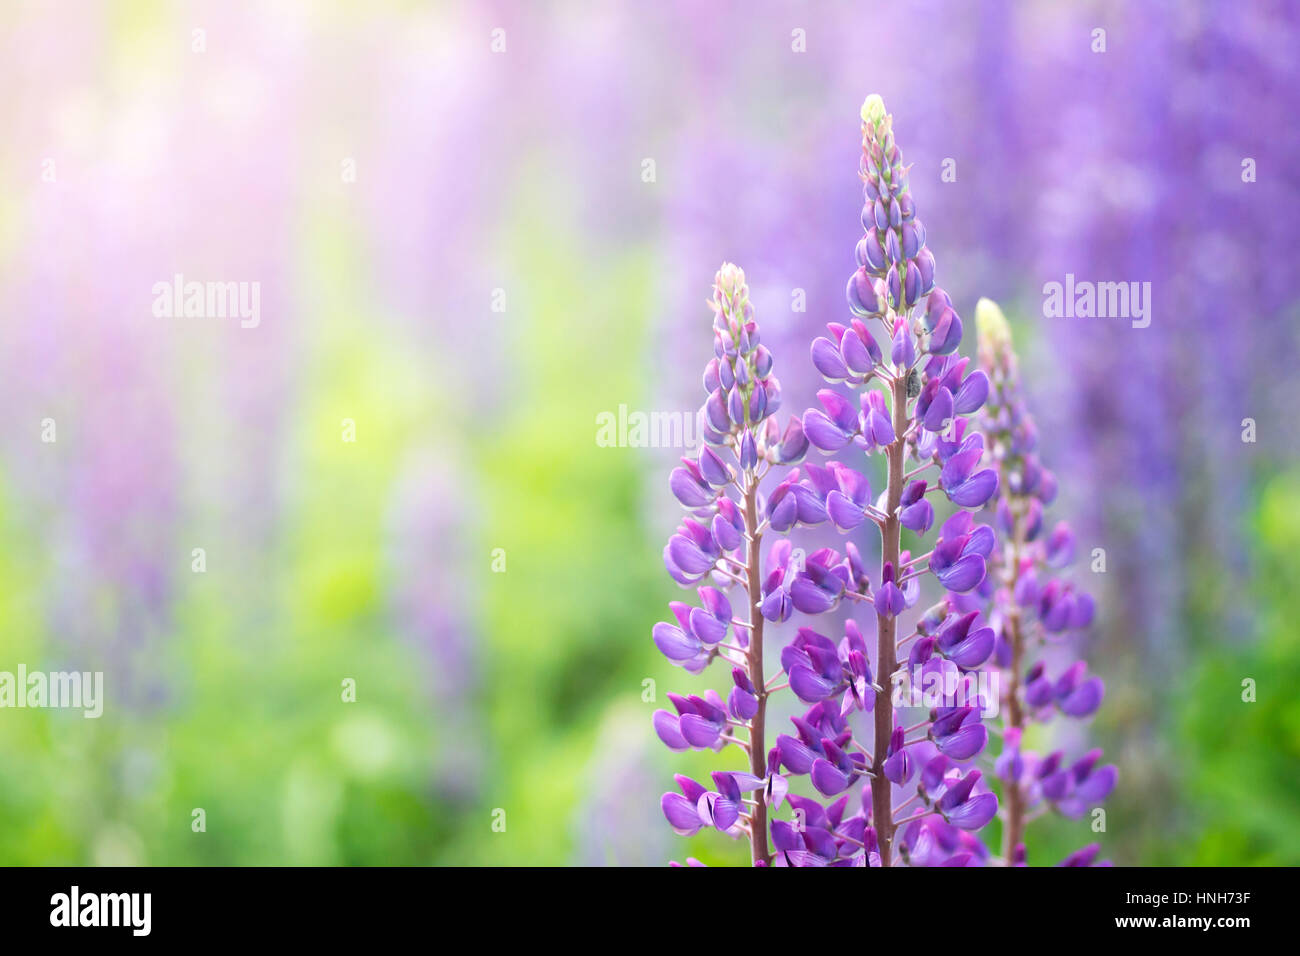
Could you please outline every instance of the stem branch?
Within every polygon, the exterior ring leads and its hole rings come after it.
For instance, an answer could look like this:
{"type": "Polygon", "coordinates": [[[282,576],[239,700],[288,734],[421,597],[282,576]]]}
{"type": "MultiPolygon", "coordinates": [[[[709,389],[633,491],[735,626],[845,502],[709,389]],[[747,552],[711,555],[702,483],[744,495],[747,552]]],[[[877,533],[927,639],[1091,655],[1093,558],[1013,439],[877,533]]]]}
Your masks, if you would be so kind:
{"type": "MultiPolygon", "coordinates": [[[[765,717],[768,694],[763,667],[763,643],[765,619],[757,612],[755,602],[761,593],[760,558],[761,535],[757,509],[758,483],[757,477],[751,477],[744,495],[746,533],[748,537],[747,581],[744,586],[748,596],[749,631],[748,666],[749,677],[755,689],[758,701],[757,711],[750,723],[750,772],[757,778],[766,778],[765,717]]],[[[768,829],[766,819],[767,806],[762,801],[753,809],[751,833],[751,858],[754,865],[768,861],[768,829]]]]}
{"type": "MultiPolygon", "coordinates": [[[[1012,597],[1006,623],[1012,650],[1011,672],[1007,696],[1008,726],[1023,729],[1024,723],[1020,687],[1024,662],[1024,637],[1021,625],[1020,609],[1014,598],[1019,572],[1021,539],[1021,519],[1016,515],[1013,519],[1012,544],[1008,558],[1008,590],[1012,597]]],[[[1024,799],[1018,781],[1013,780],[1006,786],[1006,816],[1003,832],[1003,858],[1006,866],[1012,865],[1015,849],[1023,840],[1025,821],[1024,799]]]]}
{"type": "MultiPolygon", "coordinates": [[[[905,433],[908,425],[906,379],[898,378],[891,382],[893,427],[895,442],[886,448],[888,471],[886,518],[882,528],[882,563],[889,563],[899,572],[901,530],[898,515],[904,481],[905,433]]],[[[883,762],[887,753],[893,728],[893,711],[891,701],[878,699],[874,711],[875,726],[872,795],[872,815],[883,868],[891,865],[894,830],[891,786],[883,771],[883,762]]],[[[877,614],[877,675],[892,675],[896,669],[896,617],[877,614]]]]}

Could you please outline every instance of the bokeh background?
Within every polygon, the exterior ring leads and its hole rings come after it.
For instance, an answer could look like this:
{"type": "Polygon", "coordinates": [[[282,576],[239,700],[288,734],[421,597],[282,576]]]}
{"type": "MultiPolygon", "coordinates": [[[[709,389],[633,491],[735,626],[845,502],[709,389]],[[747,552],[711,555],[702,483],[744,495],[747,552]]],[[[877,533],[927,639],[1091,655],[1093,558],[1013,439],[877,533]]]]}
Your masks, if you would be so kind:
{"type": "MultiPolygon", "coordinates": [[[[1300,11],[1293,3],[760,0],[579,3],[5,2],[0,21],[0,670],[104,670],[108,702],[99,721],[58,710],[0,710],[0,864],[659,864],[670,858],[739,863],[745,850],[720,837],[674,838],[657,810],[674,770],[703,774],[718,758],[670,756],[654,737],[644,688],[696,686],[657,655],[649,631],[676,593],[659,556],[677,518],[665,481],[677,450],[598,446],[596,416],[619,409],[693,412],[711,340],[705,297],[719,262],[742,264],[791,409],[807,406],[817,385],[806,346],[826,321],[841,320],[858,225],[858,104],[873,90],[887,99],[944,286],[967,317],[981,294],[1000,299],[1013,320],[1043,445],[1083,551],[1105,547],[1108,571],[1088,581],[1101,610],[1086,653],[1109,693],[1091,731],[1122,770],[1102,846],[1116,863],[1300,863],[1300,645],[1294,607],[1300,589],[1299,292],[1293,279],[1300,246],[1300,11]],[[1152,322],[1042,318],[1042,285],[1065,277],[1152,282],[1152,322]],[[152,285],[173,277],[261,283],[261,322],[154,317],[152,285]],[[1242,679],[1257,681],[1257,702],[1241,702],[1242,679]]],[[[1048,861],[1093,838],[1082,823],[1043,823],[1030,857],[1048,861]]]]}

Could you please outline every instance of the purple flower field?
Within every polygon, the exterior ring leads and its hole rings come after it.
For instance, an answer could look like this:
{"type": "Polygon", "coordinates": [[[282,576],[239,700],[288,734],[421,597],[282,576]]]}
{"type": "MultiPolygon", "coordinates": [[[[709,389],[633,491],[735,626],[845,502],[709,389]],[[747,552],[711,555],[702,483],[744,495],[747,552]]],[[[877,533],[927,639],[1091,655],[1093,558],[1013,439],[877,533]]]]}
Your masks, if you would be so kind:
{"type": "Polygon", "coordinates": [[[0,662],[0,863],[8,866],[1219,867],[1300,865],[1300,633],[1293,608],[1300,585],[1300,287],[1300,5],[1282,0],[981,0],[685,2],[81,3],[55,0],[0,10],[0,662]]]}

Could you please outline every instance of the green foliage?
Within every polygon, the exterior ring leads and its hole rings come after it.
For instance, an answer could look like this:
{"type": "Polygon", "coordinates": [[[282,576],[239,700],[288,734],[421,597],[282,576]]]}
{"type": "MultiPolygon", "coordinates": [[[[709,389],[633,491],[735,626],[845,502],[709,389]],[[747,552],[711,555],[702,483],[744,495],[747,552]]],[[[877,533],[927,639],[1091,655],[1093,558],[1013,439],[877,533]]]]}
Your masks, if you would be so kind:
{"type": "Polygon", "coordinates": [[[1300,776],[1300,677],[1300,634],[1295,623],[1295,597],[1300,591],[1300,566],[1294,561],[1294,543],[1300,533],[1300,475],[1278,477],[1263,487],[1254,521],[1255,546],[1252,593],[1239,597],[1255,606],[1260,634],[1257,644],[1227,635],[1196,663],[1178,699],[1182,702],[1178,723],[1184,799],[1195,809],[1195,821],[1184,845],[1169,851],[1170,858],[1193,865],[1300,865],[1300,804],[1295,795],[1300,776]],[[1245,681],[1253,681],[1255,702],[1243,701],[1245,681]]]}

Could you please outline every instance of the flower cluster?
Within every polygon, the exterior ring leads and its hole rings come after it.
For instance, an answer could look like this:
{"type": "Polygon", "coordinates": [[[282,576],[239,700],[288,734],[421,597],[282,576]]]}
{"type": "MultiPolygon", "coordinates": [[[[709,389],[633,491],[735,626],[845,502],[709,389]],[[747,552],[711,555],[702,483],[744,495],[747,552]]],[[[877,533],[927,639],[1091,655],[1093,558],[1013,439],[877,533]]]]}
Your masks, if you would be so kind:
{"type": "MultiPolygon", "coordinates": [[[[987,452],[1001,478],[995,517],[1001,536],[992,553],[993,570],[977,598],[997,637],[994,662],[1006,673],[1003,748],[994,768],[1005,794],[1004,857],[1012,863],[1025,863],[1024,828],[1030,816],[1046,805],[1070,817],[1080,817],[1107,797],[1117,781],[1114,765],[1097,765],[1102,752],[1095,749],[1068,766],[1061,750],[1043,756],[1023,748],[1027,728],[1055,717],[1088,718],[1097,711],[1105,693],[1101,678],[1088,676],[1082,659],[1053,665],[1042,652],[1059,650],[1055,658],[1069,653],[1064,640],[1090,624],[1095,610],[1090,596],[1056,574],[1073,562],[1076,541],[1070,527],[1063,521],[1048,530],[1043,515],[1058,493],[1055,476],[1038,461],[1036,429],[1024,403],[1008,324],[998,306],[985,298],[976,307],[980,363],[990,378],[991,392],[979,422],[988,442],[987,452]]],[[[1068,865],[1089,865],[1097,852],[1092,846],[1067,858],[1068,865]]]]}
{"type": "Polygon", "coordinates": [[[790,529],[789,508],[759,490],[769,469],[801,460],[808,446],[797,417],[781,432],[774,415],[782,402],[770,352],[762,345],[743,271],[725,263],[716,275],[710,306],[714,313],[714,355],[704,370],[705,401],[699,413],[704,443],[696,456],[684,458],[669,478],[671,491],[689,513],[665,546],[664,561],[670,575],[682,586],[697,586],[699,606],[674,601],[670,606],[675,622],[659,622],[653,629],[654,643],[671,662],[697,674],[719,658],[731,666],[731,687],[726,698],[713,689],[702,695],[668,695],[674,710],[661,709],[654,714],[654,727],[661,740],[672,750],[740,748],[749,758],[746,772],[714,772],[712,789],[682,775],[677,778],[679,792],[665,793],[660,804],[673,830],[687,835],[707,826],[736,837],[749,836],[754,865],[769,865],[767,810],[782,803],[788,787],[773,752],[769,758],[764,742],[767,699],[773,688],[764,676],[764,594],[780,592],[777,603],[789,600],[781,586],[792,560],[788,540],[778,540],[768,553],[765,575],[760,544],[765,533],[790,529]]]}
{"type": "Polygon", "coordinates": [[[847,295],[852,317],[812,344],[812,362],[830,384],[848,388],[819,391],[820,408],[793,419],[782,432],[771,416],[781,402],[770,356],[760,343],[742,272],[729,264],[717,274],[713,295],[715,355],[705,369],[701,451],[674,471],[669,486],[690,513],[669,541],[663,556],[670,574],[682,586],[697,586],[701,605],[672,604],[673,618],[654,627],[655,644],[672,662],[698,673],[720,656],[732,666],[732,691],[678,697],[653,720],[660,738],[672,749],[739,747],[749,755],[748,771],[714,773],[712,790],[686,777],[661,802],[672,828],[685,834],[710,826],[735,836],[748,834],[756,865],[891,865],[900,828],[899,859],[927,863],[987,856],[973,836],[996,813],[997,801],[973,762],[989,739],[980,717],[985,700],[972,673],[992,653],[993,641],[976,616],[899,637],[898,621],[916,606],[927,574],[948,590],[970,591],[983,581],[993,535],[961,509],[941,524],[931,551],[915,556],[900,546],[903,527],[921,539],[936,525],[934,502],[942,496],[960,509],[980,507],[997,491],[997,472],[981,467],[982,437],[967,425],[989,391],[987,377],[954,355],[963,329],[949,297],[934,286],[934,265],[883,102],[873,95],[863,107],[864,235],[847,295]],[[850,617],[837,640],[802,625],[781,653],[779,673],[769,682],[763,672],[763,628],[801,616],[830,615],[846,604],[876,619],[875,649],[850,617]],[[912,727],[904,727],[878,681],[895,682],[899,647],[915,639],[908,665],[945,683],[945,692],[912,727]],[[870,523],[881,533],[881,552],[868,558],[854,539],[801,556],[783,536],[762,552],[762,536],[826,525],[847,536],[870,523]],[[808,708],[768,751],[764,733],[768,696],[786,687],[808,708]],[[866,474],[839,460],[797,467],[811,446],[832,454],[860,450],[864,465],[883,459],[886,475],[877,497],[866,474]],[[792,778],[806,777],[810,788],[832,804],[788,792],[792,778]],[[760,492],[759,483],[777,466],[790,468],[760,492]],[[793,819],[766,821],[788,799],[793,819]],[[911,796],[894,803],[892,788],[911,786],[911,796]],[[743,603],[726,595],[737,587],[745,593],[743,603]],[[890,342],[886,356],[876,335],[890,342]]]}
{"type": "MultiPolygon", "coordinates": [[[[749,841],[754,865],[802,866],[981,865],[993,858],[977,834],[1000,810],[981,767],[990,736],[984,718],[999,702],[983,668],[1001,652],[1006,632],[996,606],[989,606],[993,574],[1008,551],[973,513],[1021,491],[1024,474],[987,464],[992,454],[973,418],[994,393],[989,374],[956,353],[964,330],[949,295],[935,285],[935,268],[884,102],[872,95],[862,107],[863,235],[847,290],[849,321],[832,323],[810,346],[813,365],[830,386],[816,393],[819,405],[780,427],[774,417],[781,399],[771,356],[761,343],[742,271],[724,264],[713,284],[714,357],[705,368],[700,450],[673,471],[669,487],[688,513],[663,550],[668,573],[682,586],[696,588],[700,604],[671,603],[673,620],[654,625],[653,641],[670,661],[696,674],[720,658],[730,667],[731,688],[669,698],[673,707],[654,714],[656,734],[672,750],[737,748],[748,757],[746,769],[713,772],[711,787],[683,775],[660,803],[671,828],[687,836],[709,827],[749,841]],[[768,699],[786,689],[805,707],[769,747],[766,732],[768,699]],[[764,672],[764,635],[797,617],[775,675],[764,672]],[[788,535],[818,528],[836,541],[805,555],[788,535]],[[925,612],[916,611],[927,579],[942,598],[925,612]],[[836,457],[823,464],[802,461],[812,448],[836,457]],[[859,612],[876,626],[872,642],[854,615],[859,612]],[[830,625],[805,619],[835,615],[830,625]]],[[[1110,772],[1084,760],[1063,769],[1058,758],[1033,762],[1039,794],[1066,810],[1092,795],[1110,772]]],[[[1061,583],[1045,582],[1034,592],[1045,626],[1066,630],[1092,614],[1087,599],[1061,583]]],[[[1086,712],[1097,684],[1071,669],[1032,693],[1067,713],[1086,712]]],[[[1071,545],[1050,535],[1044,539],[1044,559],[1059,560],[1071,545]]]]}
{"type": "MultiPolygon", "coordinates": [[[[824,687],[831,693],[875,675],[895,691],[909,672],[938,680],[941,692],[912,727],[901,726],[893,699],[864,698],[861,709],[871,711],[872,741],[866,745],[843,733],[817,741],[800,726],[800,744],[824,753],[807,768],[814,789],[831,797],[863,777],[863,803],[871,839],[867,858],[888,867],[895,857],[934,863],[935,846],[962,854],[963,840],[935,840],[931,831],[940,825],[975,832],[992,818],[998,805],[978,769],[961,767],[983,752],[988,736],[981,719],[983,699],[972,674],[992,653],[992,642],[974,618],[931,629],[924,617],[909,634],[898,623],[918,603],[926,574],[947,591],[966,592],[981,584],[994,543],[992,529],[976,524],[967,510],[982,507],[997,490],[997,472],[981,466],[984,440],[968,423],[989,392],[988,378],[956,354],[963,326],[948,295],[935,285],[935,266],[889,117],[879,96],[871,96],[862,108],[863,236],[855,248],[858,267],[847,283],[849,324],[831,323],[811,347],[812,363],[832,387],[817,392],[820,408],[807,410],[801,422],[808,442],[823,452],[842,455],[859,449],[866,461],[883,458],[883,488],[874,499],[867,476],[840,462],[807,467],[796,491],[799,522],[810,525],[826,520],[846,536],[870,521],[882,540],[878,559],[866,560],[853,540],[844,542],[845,557],[828,548],[809,556],[789,588],[793,608],[811,614],[832,611],[845,596],[875,615],[874,665],[856,624],[850,621],[833,661],[824,638],[804,628],[790,647],[811,659],[814,675],[792,652],[782,658],[799,697],[824,687]],[[921,542],[934,526],[938,497],[959,509],[941,525],[931,551],[914,557],[901,543],[904,527],[921,542]],[[908,642],[914,642],[902,672],[897,655],[908,642]],[[911,795],[895,802],[893,788],[910,787],[911,795]],[[912,852],[923,838],[924,853],[912,852]],[[911,783],[919,765],[922,779],[911,783]]],[[[842,721],[859,709],[860,695],[844,693],[840,708],[842,721]]],[[[796,775],[806,762],[783,755],[783,767],[796,775]]]]}

